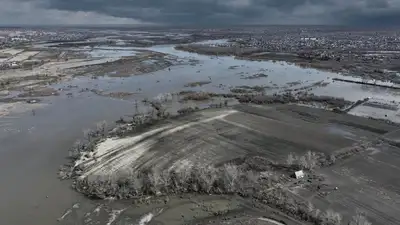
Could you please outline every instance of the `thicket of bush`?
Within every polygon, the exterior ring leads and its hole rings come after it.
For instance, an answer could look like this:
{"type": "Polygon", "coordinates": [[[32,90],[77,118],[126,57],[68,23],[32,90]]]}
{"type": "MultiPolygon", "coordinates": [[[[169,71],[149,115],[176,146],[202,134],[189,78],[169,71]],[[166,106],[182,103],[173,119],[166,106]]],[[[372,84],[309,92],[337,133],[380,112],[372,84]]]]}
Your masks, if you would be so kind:
{"type": "Polygon", "coordinates": [[[254,197],[261,202],[267,205],[278,209],[288,215],[303,221],[310,222],[316,225],[340,225],[342,221],[342,217],[339,213],[329,210],[322,212],[318,209],[317,209],[309,202],[296,199],[282,189],[277,188],[270,191],[261,191],[254,197]]]}
{"type": "Polygon", "coordinates": [[[210,166],[195,165],[191,167],[180,170],[173,169],[166,171],[147,170],[143,171],[133,171],[115,175],[107,176],[90,176],[76,180],[75,188],[86,195],[91,197],[103,199],[110,197],[115,197],[119,199],[125,199],[149,195],[161,195],[172,194],[193,193],[216,194],[239,194],[243,196],[249,196],[262,187],[272,185],[272,182],[266,182],[270,179],[259,172],[255,172],[233,164],[226,164],[218,168],[210,166]]]}
{"type": "Polygon", "coordinates": [[[292,167],[295,170],[305,169],[306,170],[312,170],[319,167],[328,166],[333,164],[336,162],[336,158],[335,154],[333,154],[327,155],[323,153],[317,152],[308,151],[303,155],[296,155],[292,153],[289,154],[287,158],[285,163],[288,167],[292,167]]]}
{"type": "Polygon", "coordinates": [[[329,96],[317,96],[313,94],[310,94],[306,92],[296,93],[296,94],[289,92],[283,94],[265,95],[241,95],[236,97],[239,102],[243,103],[266,104],[275,104],[298,103],[317,103],[321,104],[326,107],[334,107],[342,109],[352,104],[351,102],[346,100],[342,98],[337,98],[329,96]]]}

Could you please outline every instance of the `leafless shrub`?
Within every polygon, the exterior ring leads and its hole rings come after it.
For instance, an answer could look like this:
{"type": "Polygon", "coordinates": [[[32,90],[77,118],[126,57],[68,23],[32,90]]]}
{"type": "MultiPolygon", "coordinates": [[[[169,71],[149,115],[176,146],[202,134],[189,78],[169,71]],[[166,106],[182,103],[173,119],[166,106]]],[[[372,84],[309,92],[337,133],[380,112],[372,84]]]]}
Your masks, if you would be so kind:
{"type": "Polygon", "coordinates": [[[218,177],[218,173],[217,172],[213,167],[209,166],[205,168],[203,173],[200,174],[199,179],[204,185],[204,187],[203,187],[206,193],[210,193],[210,192],[213,187],[214,182],[215,182],[218,177]]]}
{"type": "Polygon", "coordinates": [[[287,158],[286,160],[286,164],[289,165],[293,165],[296,161],[297,160],[294,154],[292,153],[290,153],[287,158]]]}
{"type": "Polygon", "coordinates": [[[319,161],[321,157],[324,157],[323,154],[319,153],[318,154],[314,152],[308,151],[305,155],[301,156],[298,156],[291,153],[292,154],[289,154],[286,160],[286,165],[292,167],[294,167],[296,169],[303,169],[312,170],[315,168],[320,165],[319,161]]]}
{"type": "Polygon", "coordinates": [[[236,165],[230,164],[225,164],[222,169],[223,169],[223,173],[222,174],[224,175],[223,179],[224,185],[226,188],[228,192],[233,192],[236,188],[236,183],[239,177],[239,173],[238,168],[236,165]]]}
{"type": "Polygon", "coordinates": [[[96,131],[103,137],[107,136],[107,123],[106,121],[102,121],[97,123],[96,124],[96,131]]]}
{"type": "Polygon", "coordinates": [[[77,140],[73,145],[69,151],[69,157],[73,160],[74,160],[78,159],[81,153],[84,148],[84,144],[79,140],[77,140]]]}
{"type": "Polygon", "coordinates": [[[91,140],[93,136],[94,132],[92,129],[85,129],[84,131],[83,129],[83,134],[84,138],[88,141],[92,141],[91,140]]]}
{"type": "Polygon", "coordinates": [[[308,151],[305,156],[305,161],[306,163],[305,168],[312,170],[313,169],[317,166],[318,161],[318,157],[316,153],[314,152],[308,151]]]}
{"type": "Polygon", "coordinates": [[[342,216],[338,213],[331,210],[327,210],[321,215],[322,223],[324,225],[340,225],[342,220],[342,216]]]}
{"type": "Polygon", "coordinates": [[[363,213],[359,211],[358,211],[356,215],[352,217],[351,222],[350,220],[349,225],[371,225],[372,223],[368,221],[364,213],[363,213]]]}
{"type": "Polygon", "coordinates": [[[340,225],[342,220],[341,215],[331,210],[321,213],[319,209],[315,209],[313,205],[309,202],[307,202],[291,197],[284,189],[276,188],[272,190],[267,189],[259,191],[254,197],[263,203],[274,207],[287,214],[303,221],[310,222],[316,225],[340,225]]]}
{"type": "MultiPolygon", "coordinates": [[[[169,115],[167,112],[167,109],[165,105],[164,105],[162,101],[154,100],[150,101],[148,100],[144,100],[143,102],[148,105],[152,108],[152,112],[151,110],[150,115],[152,115],[152,117],[156,116],[155,120],[156,119],[164,119],[170,116],[169,115]]],[[[149,115],[148,113],[147,115],[149,115]]]]}

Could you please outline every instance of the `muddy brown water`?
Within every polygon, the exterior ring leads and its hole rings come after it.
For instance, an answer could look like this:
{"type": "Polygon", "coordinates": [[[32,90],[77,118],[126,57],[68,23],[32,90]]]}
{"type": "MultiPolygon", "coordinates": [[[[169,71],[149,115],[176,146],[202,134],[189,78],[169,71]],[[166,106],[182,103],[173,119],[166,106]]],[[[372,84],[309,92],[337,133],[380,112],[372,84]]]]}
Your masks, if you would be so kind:
{"type": "MultiPolygon", "coordinates": [[[[77,78],[66,83],[54,85],[55,89],[71,85],[80,87],[70,91],[74,97],[68,98],[64,93],[57,97],[46,97],[43,102],[50,104],[42,109],[37,109],[34,117],[31,112],[19,114],[12,114],[6,117],[0,118],[0,124],[8,124],[0,129],[0,177],[2,178],[0,188],[0,224],[20,225],[33,224],[49,225],[58,224],[89,224],[97,220],[104,224],[108,224],[112,210],[132,209],[122,212],[131,215],[131,219],[123,222],[127,224],[135,224],[140,217],[147,213],[159,210],[150,207],[135,211],[130,202],[119,202],[113,203],[90,200],[71,189],[71,181],[60,181],[57,177],[58,168],[67,161],[68,149],[76,140],[82,137],[82,130],[93,126],[97,121],[105,120],[112,123],[122,115],[132,114],[135,110],[132,100],[121,100],[98,96],[89,92],[78,92],[82,88],[94,88],[106,91],[116,91],[141,92],[133,98],[138,100],[148,97],[153,97],[160,93],[184,90],[184,85],[189,82],[204,81],[211,77],[212,83],[192,90],[225,91],[214,86],[221,83],[233,86],[240,85],[259,85],[263,82],[267,84],[271,82],[282,86],[289,82],[300,80],[306,80],[312,82],[323,80],[337,75],[330,73],[324,73],[309,69],[302,69],[290,65],[266,62],[249,62],[228,57],[215,58],[177,51],[170,46],[160,46],[149,49],[185,57],[193,57],[202,61],[196,65],[183,65],[171,67],[171,71],[164,70],[145,75],[126,78],[112,78],[106,77],[93,80],[86,78],[77,78]],[[264,79],[243,80],[238,74],[242,72],[251,74],[258,72],[262,69],[270,69],[268,78],[264,79]],[[97,204],[105,204],[104,210],[96,210],[97,204]],[[229,70],[228,67],[238,65],[236,70],[229,70]],[[96,212],[100,213],[96,219],[91,217],[96,212]],[[56,220],[65,215],[61,221],[56,220]]],[[[333,84],[334,89],[325,88],[318,91],[324,94],[343,95],[359,98],[371,95],[370,89],[363,89],[352,84],[333,84]],[[346,91],[354,94],[345,95],[346,91]]],[[[383,97],[392,96],[388,90],[381,92],[376,91],[376,95],[383,97]]],[[[175,217],[169,221],[173,224],[175,217]]]]}
{"type": "Polygon", "coordinates": [[[55,224],[57,218],[68,208],[78,202],[86,202],[90,208],[92,204],[70,188],[70,182],[66,181],[61,182],[57,177],[57,171],[61,164],[65,164],[69,146],[77,139],[81,137],[83,128],[92,126],[96,121],[105,120],[111,121],[115,119],[115,115],[128,113],[132,107],[124,102],[93,96],[89,99],[76,99],[72,101],[65,99],[58,99],[48,107],[36,110],[35,117],[28,113],[18,115],[14,118],[1,118],[0,121],[12,121],[14,132],[0,132],[0,147],[0,163],[1,167],[0,176],[2,180],[0,188],[2,203],[0,203],[0,224],[55,224]]]}

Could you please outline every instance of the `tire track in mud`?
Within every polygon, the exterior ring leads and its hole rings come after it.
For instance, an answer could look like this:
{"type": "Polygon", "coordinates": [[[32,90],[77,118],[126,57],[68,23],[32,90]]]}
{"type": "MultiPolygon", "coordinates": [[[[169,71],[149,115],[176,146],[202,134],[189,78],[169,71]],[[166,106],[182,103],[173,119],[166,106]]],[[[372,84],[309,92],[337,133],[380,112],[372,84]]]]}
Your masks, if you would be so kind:
{"type": "Polygon", "coordinates": [[[348,197],[344,197],[344,199],[343,200],[351,205],[355,206],[355,208],[364,209],[375,217],[383,222],[382,224],[389,225],[396,225],[400,224],[400,220],[382,212],[366,204],[350,196],[348,197]]]}
{"type": "MultiPolygon", "coordinates": [[[[282,142],[292,143],[290,144],[295,147],[285,153],[296,152],[302,153],[305,151],[309,150],[328,153],[335,150],[339,147],[344,147],[349,145],[355,141],[349,141],[341,136],[337,135],[327,135],[321,134],[320,129],[316,129],[316,127],[300,127],[288,123],[269,119],[261,116],[250,114],[239,113],[229,116],[235,119],[241,123],[230,121],[229,122],[248,130],[260,133],[267,136],[276,138],[282,142]],[[314,135],[314,141],[310,138],[309,134],[314,135]],[[240,120],[236,118],[240,116],[240,120]],[[338,143],[344,143],[342,144],[338,145],[338,143]]],[[[225,120],[229,120],[228,116],[225,120]]]]}
{"type": "MultiPolygon", "coordinates": [[[[195,142],[190,142],[190,144],[185,146],[184,141],[180,138],[173,138],[165,137],[164,141],[156,143],[149,152],[137,161],[139,163],[137,167],[139,169],[147,169],[156,168],[161,170],[165,169],[169,169],[168,165],[172,162],[175,162],[182,158],[182,156],[186,156],[196,150],[198,146],[205,144],[199,141],[195,142]]],[[[185,130],[184,134],[192,133],[191,131],[185,130]]],[[[184,131],[178,131],[177,135],[184,131]]],[[[187,129],[194,129],[192,127],[187,129]]],[[[198,136],[198,133],[194,134],[198,136]]]]}
{"type": "MultiPolygon", "coordinates": [[[[100,159],[97,158],[97,156],[93,159],[86,161],[88,162],[83,162],[83,167],[86,164],[91,163],[88,165],[86,165],[86,173],[91,174],[102,171],[104,165],[109,165],[128,154],[131,147],[138,143],[143,137],[150,137],[155,135],[170,127],[165,127],[159,128],[145,133],[145,134],[128,138],[116,139],[117,138],[107,139],[97,145],[97,150],[95,154],[99,152],[99,148],[105,148],[101,150],[105,152],[99,156],[100,159]],[[100,160],[99,164],[95,163],[100,160]],[[104,149],[112,149],[108,151],[104,149]]],[[[80,165],[78,160],[75,166],[80,165]]]]}
{"type": "Polygon", "coordinates": [[[205,166],[213,164],[220,161],[228,155],[236,157],[243,156],[248,150],[242,151],[243,147],[238,147],[236,143],[229,140],[221,136],[221,133],[225,133],[237,128],[222,122],[218,119],[211,124],[207,123],[198,124],[176,134],[179,137],[168,137],[161,143],[156,144],[151,151],[158,152],[150,157],[146,154],[146,159],[139,167],[149,168],[153,166],[163,169],[170,169],[175,166],[179,165],[180,162],[186,163],[199,163],[205,166]],[[216,124],[226,126],[223,131],[217,132],[215,127],[212,126],[216,124]],[[161,150],[154,150],[159,148],[172,149],[167,153],[161,150]],[[221,156],[221,151],[225,151],[227,154],[221,156]],[[167,165],[173,162],[171,166],[167,165]],[[188,139],[193,139],[189,141],[188,139]]]}
{"type": "MultiPolygon", "coordinates": [[[[209,133],[204,133],[203,129],[195,128],[198,126],[206,126],[211,121],[207,121],[195,124],[183,130],[179,130],[173,133],[179,137],[163,136],[160,138],[167,138],[163,141],[167,145],[161,146],[162,145],[159,141],[149,150],[150,154],[142,155],[147,158],[141,166],[135,167],[136,169],[140,168],[144,166],[149,168],[155,165],[159,168],[162,161],[164,162],[163,164],[165,165],[171,162],[176,162],[180,159],[181,161],[189,158],[184,156],[189,156],[193,157],[193,154],[199,153],[200,147],[206,145],[205,139],[202,137],[214,135],[209,133]],[[191,147],[187,147],[187,141],[184,140],[187,136],[190,137],[195,137],[198,142],[194,143],[191,147]],[[164,149],[171,149],[167,154],[164,149]],[[158,147],[163,148],[158,150],[158,147]],[[176,156],[172,158],[171,156],[176,156]],[[183,137],[181,136],[183,133],[183,137]]],[[[170,169],[170,167],[168,168],[164,167],[164,169],[170,169]]],[[[138,159],[139,162],[144,160],[138,159]]],[[[195,159],[190,161],[196,161],[195,159]]],[[[214,119],[218,120],[219,118],[214,119]]]]}
{"type": "Polygon", "coordinates": [[[252,135],[247,135],[248,139],[244,135],[244,143],[247,145],[251,145],[247,148],[249,152],[260,154],[269,157],[270,159],[277,160],[283,159],[286,155],[286,153],[295,152],[297,151],[302,152],[310,148],[297,143],[285,140],[276,135],[270,135],[270,133],[260,130],[251,128],[252,127],[257,127],[261,128],[255,121],[249,118],[243,118],[240,123],[229,121],[226,119],[222,119],[223,121],[239,127],[243,129],[243,133],[252,135]],[[282,152],[281,149],[291,149],[291,151],[282,152]]]}

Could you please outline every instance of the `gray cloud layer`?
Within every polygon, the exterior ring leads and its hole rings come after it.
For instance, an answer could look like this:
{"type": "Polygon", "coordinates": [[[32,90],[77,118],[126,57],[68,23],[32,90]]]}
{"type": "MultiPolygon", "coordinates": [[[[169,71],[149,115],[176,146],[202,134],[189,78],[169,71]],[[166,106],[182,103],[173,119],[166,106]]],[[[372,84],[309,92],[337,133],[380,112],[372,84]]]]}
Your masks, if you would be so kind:
{"type": "Polygon", "coordinates": [[[330,24],[361,25],[400,25],[400,0],[0,0],[0,22],[4,24],[28,23],[43,24],[136,24],[149,23],[178,25],[183,24],[197,24],[201,25],[214,24],[238,24],[242,23],[249,24],[330,24]]]}

